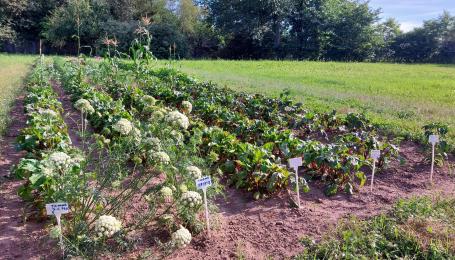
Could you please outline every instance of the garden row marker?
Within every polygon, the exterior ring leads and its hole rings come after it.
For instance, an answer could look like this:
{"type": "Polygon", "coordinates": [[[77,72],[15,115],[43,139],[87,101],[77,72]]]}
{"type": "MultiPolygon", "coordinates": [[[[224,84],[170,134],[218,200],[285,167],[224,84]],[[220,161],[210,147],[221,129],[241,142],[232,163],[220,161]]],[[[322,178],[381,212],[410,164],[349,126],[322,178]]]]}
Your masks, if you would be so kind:
{"type": "Polygon", "coordinates": [[[53,203],[49,204],[46,204],[46,209],[47,215],[55,215],[60,233],[60,241],[63,257],[64,255],[64,248],[62,232],[61,223],[61,215],[69,213],[69,208],[68,203],[53,203]]]}
{"type": "Polygon", "coordinates": [[[196,184],[197,188],[198,189],[203,191],[205,208],[205,213],[207,229],[207,233],[210,238],[209,215],[206,192],[208,187],[212,186],[211,176],[205,176],[201,178],[196,180],[196,184]]]}
{"type": "Polygon", "coordinates": [[[429,138],[429,142],[431,143],[432,147],[432,157],[431,166],[430,181],[433,186],[433,177],[434,171],[435,153],[435,146],[439,141],[439,136],[437,135],[430,135],[429,138]]]}
{"type": "Polygon", "coordinates": [[[379,159],[381,154],[380,150],[371,150],[370,157],[373,159],[372,174],[370,189],[370,192],[374,191],[373,190],[374,179],[375,173],[376,164],[379,159]]]}
{"type": "Polygon", "coordinates": [[[299,167],[303,165],[302,158],[303,157],[296,157],[298,158],[293,158],[289,159],[289,167],[294,169],[296,177],[296,185],[297,199],[297,203],[299,209],[301,205],[300,203],[299,186],[298,169],[299,167]]]}

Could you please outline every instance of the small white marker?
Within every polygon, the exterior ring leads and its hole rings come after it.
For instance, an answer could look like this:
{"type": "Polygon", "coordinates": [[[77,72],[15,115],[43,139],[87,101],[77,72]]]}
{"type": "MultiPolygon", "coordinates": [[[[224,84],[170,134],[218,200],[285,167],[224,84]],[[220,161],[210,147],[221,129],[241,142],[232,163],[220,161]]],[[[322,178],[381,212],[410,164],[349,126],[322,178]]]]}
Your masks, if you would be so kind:
{"type": "Polygon", "coordinates": [[[381,153],[381,151],[379,150],[371,150],[370,157],[373,159],[372,174],[370,189],[370,192],[374,191],[373,190],[374,178],[375,174],[375,170],[376,164],[380,157],[381,153]]]}
{"type": "Polygon", "coordinates": [[[299,209],[301,207],[300,200],[299,187],[298,168],[303,165],[302,157],[295,157],[297,158],[293,158],[289,159],[289,167],[294,169],[296,178],[296,185],[297,199],[297,203],[299,209]]]}
{"type": "Polygon", "coordinates": [[[439,144],[439,136],[437,135],[430,135],[429,138],[429,142],[431,143],[432,147],[432,157],[431,166],[430,181],[433,186],[434,165],[435,159],[435,146],[438,142],[439,144]]]}
{"type": "Polygon", "coordinates": [[[210,238],[210,232],[209,217],[209,213],[208,209],[206,192],[208,187],[212,186],[211,176],[205,176],[201,178],[196,180],[196,188],[203,191],[205,208],[205,213],[207,229],[207,233],[210,238]]]}
{"type": "Polygon", "coordinates": [[[69,208],[68,203],[64,202],[60,203],[56,203],[46,204],[46,209],[47,215],[55,215],[60,233],[60,241],[63,257],[64,255],[64,248],[62,232],[61,221],[61,216],[62,214],[66,214],[70,212],[69,208]]]}

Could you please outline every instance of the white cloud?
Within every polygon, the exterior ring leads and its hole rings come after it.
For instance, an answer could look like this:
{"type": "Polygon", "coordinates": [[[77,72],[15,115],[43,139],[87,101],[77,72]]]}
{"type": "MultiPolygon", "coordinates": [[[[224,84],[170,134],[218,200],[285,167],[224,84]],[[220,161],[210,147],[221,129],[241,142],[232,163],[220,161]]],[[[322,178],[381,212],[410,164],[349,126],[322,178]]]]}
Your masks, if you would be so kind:
{"type": "Polygon", "coordinates": [[[421,26],[421,23],[415,22],[400,22],[400,29],[405,32],[407,32],[411,31],[415,28],[421,26]]]}

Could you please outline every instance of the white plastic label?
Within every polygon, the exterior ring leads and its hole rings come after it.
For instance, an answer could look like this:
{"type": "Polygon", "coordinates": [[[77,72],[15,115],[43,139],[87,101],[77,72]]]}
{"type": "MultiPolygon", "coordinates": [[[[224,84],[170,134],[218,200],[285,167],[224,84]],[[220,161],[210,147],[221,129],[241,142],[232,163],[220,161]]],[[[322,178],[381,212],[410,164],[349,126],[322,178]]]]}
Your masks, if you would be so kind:
{"type": "Polygon", "coordinates": [[[289,167],[295,169],[296,169],[301,166],[303,165],[302,158],[303,157],[296,157],[298,158],[293,158],[289,159],[289,167]]]}
{"type": "Polygon", "coordinates": [[[429,142],[434,145],[435,144],[439,142],[439,136],[437,135],[430,135],[429,138],[429,142]]]}
{"type": "Polygon", "coordinates": [[[69,208],[68,203],[53,203],[49,204],[46,204],[46,209],[47,215],[59,215],[69,213],[69,208]]]}
{"type": "Polygon", "coordinates": [[[203,190],[212,185],[211,177],[210,176],[206,176],[196,180],[196,183],[197,189],[203,190]]]}
{"type": "Polygon", "coordinates": [[[381,152],[380,150],[371,150],[371,152],[370,157],[375,160],[378,160],[380,158],[381,152]]]}

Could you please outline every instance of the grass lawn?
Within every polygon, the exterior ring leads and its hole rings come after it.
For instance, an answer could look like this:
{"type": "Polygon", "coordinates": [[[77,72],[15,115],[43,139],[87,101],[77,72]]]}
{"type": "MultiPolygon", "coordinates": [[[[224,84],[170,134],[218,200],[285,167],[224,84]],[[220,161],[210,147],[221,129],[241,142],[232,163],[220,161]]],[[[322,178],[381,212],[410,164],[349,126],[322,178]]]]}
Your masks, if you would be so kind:
{"type": "Polygon", "coordinates": [[[3,134],[11,118],[7,118],[14,100],[23,88],[22,82],[34,60],[38,57],[36,56],[12,55],[0,54],[0,139],[3,134]]]}
{"type": "MultiPolygon", "coordinates": [[[[452,130],[449,134],[451,143],[455,144],[455,65],[415,65],[371,63],[311,62],[283,61],[246,61],[203,60],[199,61],[180,61],[172,63],[174,67],[201,79],[213,81],[233,89],[276,96],[285,89],[291,89],[291,94],[296,100],[304,103],[307,108],[319,111],[325,111],[335,109],[342,113],[351,112],[366,112],[375,123],[395,133],[410,134],[418,135],[422,133],[421,127],[427,123],[438,121],[448,124],[452,130]]],[[[160,61],[159,65],[164,65],[167,61],[160,61]]]]}

